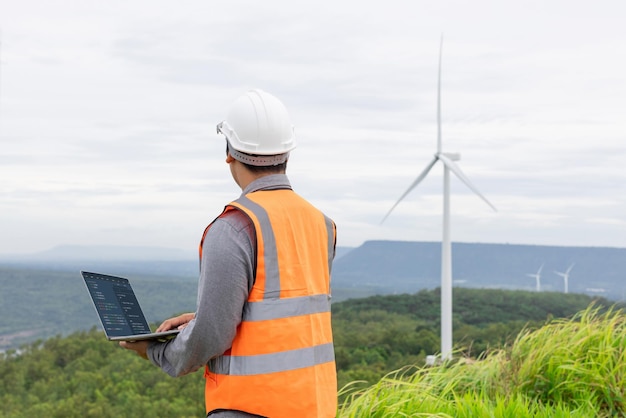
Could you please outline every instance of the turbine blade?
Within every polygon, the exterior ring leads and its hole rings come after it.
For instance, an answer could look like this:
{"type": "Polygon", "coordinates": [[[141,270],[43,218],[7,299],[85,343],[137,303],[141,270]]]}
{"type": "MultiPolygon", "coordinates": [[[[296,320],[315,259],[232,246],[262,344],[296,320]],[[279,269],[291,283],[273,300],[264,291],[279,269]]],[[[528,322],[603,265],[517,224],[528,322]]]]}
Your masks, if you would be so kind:
{"type": "Polygon", "coordinates": [[[437,161],[439,157],[435,156],[435,157],[426,167],[399,199],[395,203],[382,220],[381,223],[382,224],[399,203],[427,176],[429,172],[437,161]]]}
{"type": "Polygon", "coordinates": [[[572,263],[566,271],[566,274],[569,274],[571,270],[575,264],[576,263],[572,263]]]}
{"type": "Polygon", "coordinates": [[[467,176],[462,172],[459,166],[450,159],[443,154],[439,154],[438,156],[441,161],[469,188],[485,202],[495,211],[497,212],[497,210],[493,204],[486,199],[471,182],[467,176]]]}
{"type": "Polygon", "coordinates": [[[443,37],[443,32],[441,35],[439,57],[438,75],[437,94],[437,153],[442,153],[442,145],[441,112],[441,83],[442,59],[443,37]]]}

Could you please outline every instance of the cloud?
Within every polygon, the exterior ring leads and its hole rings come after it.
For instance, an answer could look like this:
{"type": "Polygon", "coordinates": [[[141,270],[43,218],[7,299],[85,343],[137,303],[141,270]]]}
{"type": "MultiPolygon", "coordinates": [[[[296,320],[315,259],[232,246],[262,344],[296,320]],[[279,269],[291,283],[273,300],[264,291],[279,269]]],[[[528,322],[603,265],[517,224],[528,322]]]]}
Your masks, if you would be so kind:
{"type": "Polygon", "coordinates": [[[407,0],[315,3],[232,1],[171,3],[134,0],[118,4],[26,0],[3,7],[0,76],[0,228],[15,239],[0,240],[0,252],[43,250],[57,243],[79,244],[91,240],[90,231],[108,244],[142,243],[195,248],[198,231],[239,193],[224,162],[224,143],[214,130],[232,100],[248,88],[261,87],[279,96],[287,105],[294,121],[299,145],[290,159],[289,172],[294,188],[338,221],[340,245],[357,245],[368,238],[440,240],[442,169],[438,165],[381,226],[379,221],[430,160],[436,149],[437,70],[440,37],[443,32],[442,110],[444,150],[461,154],[460,166],[484,195],[499,208],[497,215],[454,178],[452,182],[453,240],[581,245],[589,243],[625,246],[623,193],[625,153],[626,54],[621,19],[626,6],[618,1],[601,1],[591,8],[583,1],[504,3],[495,1],[418,3],[407,0]]]}

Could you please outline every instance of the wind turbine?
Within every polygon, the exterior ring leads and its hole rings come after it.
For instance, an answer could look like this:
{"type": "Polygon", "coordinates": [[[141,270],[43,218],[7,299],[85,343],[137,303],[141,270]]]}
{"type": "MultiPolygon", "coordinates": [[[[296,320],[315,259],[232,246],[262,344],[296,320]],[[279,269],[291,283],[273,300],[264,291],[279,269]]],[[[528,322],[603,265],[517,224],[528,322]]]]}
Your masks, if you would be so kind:
{"type": "Polygon", "coordinates": [[[425,178],[436,163],[440,160],[444,167],[443,184],[443,228],[441,270],[441,352],[442,360],[450,360],[452,355],[452,277],[451,254],[450,215],[450,170],[470,189],[492,208],[497,210],[475,187],[454,161],[458,161],[461,155],[457,153],[443,153],[442,148],[441,115],[441,71],[443,36],[441,36],[439,56],[439,62],[437,92],[437,150],[432,160],[388,212],[380,223],[382,223],[402,200],[425,178]]]}
{"type": "Polygon", "coordinates": [[[541,284],[540,285],[541,272],[543,268],[544,264],[542,264],[538,270],[536,274],[527,274],[527,276],[532,277],[534,277],[536,280],[536,291],[539,292],[541,284]]]}
{"type": "Polygon", "coordinates": [[[572,263],[565,272],[561,272],[555,271],[553,272],[562,277],[563,277],[564,281],[564,293],[568,294],[568,282],[569,274],[575,263],[572,263]]]}

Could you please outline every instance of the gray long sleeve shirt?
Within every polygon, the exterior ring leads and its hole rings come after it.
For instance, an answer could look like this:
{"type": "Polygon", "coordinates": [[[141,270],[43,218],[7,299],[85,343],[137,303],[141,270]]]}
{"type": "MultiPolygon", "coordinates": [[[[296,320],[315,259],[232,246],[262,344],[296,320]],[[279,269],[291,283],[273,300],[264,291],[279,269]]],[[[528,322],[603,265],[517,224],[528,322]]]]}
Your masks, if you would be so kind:
{"type": "MultiPolygon", "coordinates": [[[[156,342],[149,345],[147,353],[150,361],[172,376],[181,376],[195,371],[204,366],[211,358],[223,354],[231,345],[242,318],[242,311],[250,290],[254,284],[256,240],[255,230],[251,221],[243,212],[235,210],[217,218],[209,229],[204,239],[198,289],[198,294],[195,318],[173,339],[166,342],[156,342]]],[[[258,179],[248,185],[243,191],[242,195],[261,190],[266,190],[291,188],[288,178],[283,174],[273,174],[258,179]]],[[[221,418],[250,416],[251,415],[232,411],[215,414],[221,418]]]]}

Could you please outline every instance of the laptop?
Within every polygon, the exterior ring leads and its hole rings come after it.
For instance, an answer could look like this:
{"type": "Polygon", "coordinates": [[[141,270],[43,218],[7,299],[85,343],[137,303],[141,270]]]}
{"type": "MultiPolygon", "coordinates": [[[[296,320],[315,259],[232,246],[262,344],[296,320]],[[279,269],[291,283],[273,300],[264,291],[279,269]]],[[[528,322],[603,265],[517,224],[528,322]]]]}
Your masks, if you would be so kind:
{"type": "Polygon", "coordinates": [[[124,278],[92,272],[80,271],[105,333],[108,340],[115,341],[164,340],[175,337],[179,330],[173,330],[155,333],[151,331],[133,290],[128,280],[124,278]]]}

